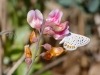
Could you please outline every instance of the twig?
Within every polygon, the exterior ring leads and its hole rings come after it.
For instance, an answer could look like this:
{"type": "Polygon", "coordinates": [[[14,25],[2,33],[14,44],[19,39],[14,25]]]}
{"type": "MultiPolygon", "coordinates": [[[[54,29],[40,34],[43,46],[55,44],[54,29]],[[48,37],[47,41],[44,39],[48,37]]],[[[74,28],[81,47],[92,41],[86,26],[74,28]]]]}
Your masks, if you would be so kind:
{"type": "Polygon", "coordinates": [[[12,75],[13,73],[17,68],[23,61],[25,59],[25,55],[23,54],[21,58],[17,61],[7,74],[8,75],[12,75]]]}
{"type": "Polygon", "coordinates": [[[66,56],[62,56],[64,57],[61,57],[58,59],[49,64],[38,71],[33,74],[34,75],[39,75],[46,70],[50,69],[52,67],[57,65],[66,59],[66,56]]]}
{"type": "MultiPolygon", "coordinates": [[[[6,14],[7,12],[6,12],[6,3],[7,3],[7,0],[0,0],[0,30],[6,30],[7,21],[6,20],[7,20],[7,17],[6,14]]],[[[6,40],[6,37],[5,36],[2,36],[2,39],[1,39],[1,37],[0,37],[0,75],[2,75],[2,58],[3,58],[3,52],[4,52],[3,44],[5,41],[6,40]],[[1,41],[2,40],[2,41],[1,41]]]]}
{"type": "Polygon", "coordinates": [[[42,26],[41,24],[42,27],[40,35],[38,39],[38,42],[36,44],[36,49],[34,53],[34,58],[33,56],[32,62],[27,71],[25,75],[29,75],[28,74],[32,66],[33,64],[34,66],[34,62],[36,57],[37,51],[38,53],[39,43],[40,41],[43,33],[44,27],[44,23],[46,22],[43,22],[42,26]]]}
{"type": "Polygon", "coordinates": [[[2,57],[3,53],[2,55],[3,51],[2,53],[3,49],[1,39],[0,37],[0,75],[2,75],[2,59],[3,55],[2,57]]]}
{"type": "Polygon", "coordinates": [[[1,32],[0,31],[0,35],[12,33],[13,35],[13,32],[6,30],[1,32]]]}
{"type": "Polygon", "coordinates": [[[84,29],[85,31],[85,23],[84,18],[82,12],[79,12],[78,17],[79,22],[78,20],[78,26],[79,34],[84,35],[85,33],[84,29]]]}

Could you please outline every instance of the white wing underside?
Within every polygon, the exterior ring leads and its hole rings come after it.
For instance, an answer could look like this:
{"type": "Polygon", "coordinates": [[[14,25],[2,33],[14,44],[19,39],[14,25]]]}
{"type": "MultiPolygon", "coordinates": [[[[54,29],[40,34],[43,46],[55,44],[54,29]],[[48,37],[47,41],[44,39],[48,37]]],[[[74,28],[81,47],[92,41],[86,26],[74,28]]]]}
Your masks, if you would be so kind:
{"type": "Polygon", "coordinates": [[[90,39],[82,35],[77,34],[73,33],[70,34],[72,35],[66,36],[61,40],[59,44],[62,44],[63,43],[64,48],[67,50],[76,50],[77,48],[78,47],[83,46],[89,43],[90,39]]]}

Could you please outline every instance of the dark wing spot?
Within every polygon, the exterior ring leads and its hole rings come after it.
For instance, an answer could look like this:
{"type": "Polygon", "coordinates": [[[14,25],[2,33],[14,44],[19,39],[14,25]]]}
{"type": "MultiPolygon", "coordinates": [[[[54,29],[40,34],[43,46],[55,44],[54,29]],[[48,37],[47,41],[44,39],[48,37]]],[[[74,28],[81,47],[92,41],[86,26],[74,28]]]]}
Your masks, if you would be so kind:
{"type": "Polygon", "coordinates": [[[75,45],[76,47],[76,44],[75,45]]]}
{"type": "Polygon", "coordinates": [[[72,41],[75,42],[75,40],[72,41]]]}

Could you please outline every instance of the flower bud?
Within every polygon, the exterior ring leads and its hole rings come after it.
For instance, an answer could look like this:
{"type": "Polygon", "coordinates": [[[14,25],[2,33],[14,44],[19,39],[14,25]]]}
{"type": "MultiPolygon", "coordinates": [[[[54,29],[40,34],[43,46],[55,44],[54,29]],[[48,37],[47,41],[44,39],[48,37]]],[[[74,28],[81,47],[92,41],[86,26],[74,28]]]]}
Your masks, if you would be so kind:
{"type": "Polygon", "coordinates": [[[47,51],[51,50],[51,45],[47,43],[43,45],[40,46],[42,46],[47,50],[49,50],[47,51]]]}
{"type": "Polygon", "coordinates": [[[25,48],[25,54],[26,58],[32,58],[32,53],[29,47],[29,45],[27,45],[23,48],[25,48]]]}
{"type": "Polygon", "coordinates": [[[30,42],[33,43],[37,42],[37,36],[34,31],[35,30],[33,30],[30,36],[30,42]]]}
{"type": "Polygon", "coordinates": [[[65,50],[61,47],[52,47],[52,50],[51,48],[50,52],[52,55],[53,56],[57,56],[61,55],[64,51],[65,50]]]}
{"type": "Polygon", "coordinates": [[[52,58],[52,54],[48,51],[41,53],[40,56],[45,59],[48,60],[50,60],[52,58]]]}
{"type": "Polygon", "coordinates": [[[28,67],[32,62],[32,59],[30,58],[26,58],[25,61],[28,67]]]}

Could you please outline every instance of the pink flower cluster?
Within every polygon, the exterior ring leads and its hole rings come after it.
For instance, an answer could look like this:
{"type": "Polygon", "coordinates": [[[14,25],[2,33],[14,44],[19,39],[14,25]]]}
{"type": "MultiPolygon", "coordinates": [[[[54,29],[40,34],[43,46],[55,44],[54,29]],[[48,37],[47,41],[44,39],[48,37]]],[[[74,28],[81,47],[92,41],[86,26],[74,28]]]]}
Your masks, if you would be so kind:
{"type": "Polygon", "coordinates": [[[31,27],[36,29],[40,32],[42,29],[43,27],[43,34],[49,35],[56,39],[57,40],[63,39],[65,35],[66,37],[66,35],[70,33],[69,32],[68,28],[69,30],[68,21],[64,22],[65,23],[60,23],[62,15],[63,15],[62,11],[58,10],[60,9],[54,9],[56,10],[52,10],[49,14],[47,19],[45,20],[43,20],[43,16],[41,12],[38,10],[30,10],[27,15],[27,21],[31,27]]]}

